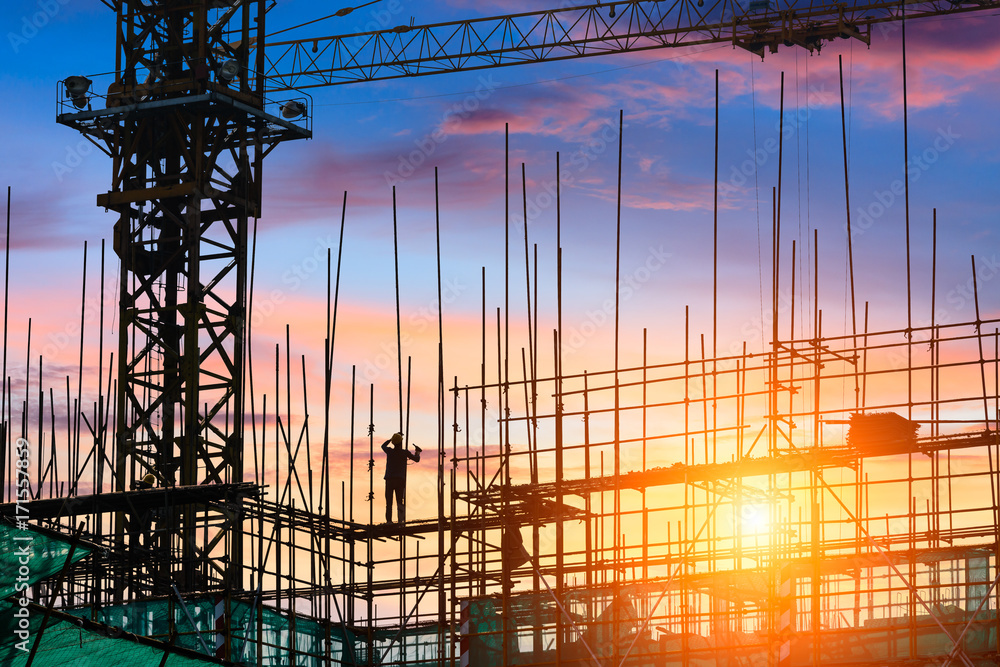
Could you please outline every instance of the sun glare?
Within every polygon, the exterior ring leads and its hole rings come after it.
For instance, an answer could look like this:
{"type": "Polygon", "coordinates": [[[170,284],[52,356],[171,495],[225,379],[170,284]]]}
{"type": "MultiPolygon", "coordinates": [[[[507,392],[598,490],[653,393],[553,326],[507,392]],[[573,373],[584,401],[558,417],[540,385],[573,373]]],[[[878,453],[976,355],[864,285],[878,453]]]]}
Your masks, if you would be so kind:
{"type": "Polygon", "coordinates": [[[753,504],[743,504],[739,509],[739,529],[742,534],[760,534],[767,531],[769,525],[768,512],[768,507],[765,505],[753,504]]]}

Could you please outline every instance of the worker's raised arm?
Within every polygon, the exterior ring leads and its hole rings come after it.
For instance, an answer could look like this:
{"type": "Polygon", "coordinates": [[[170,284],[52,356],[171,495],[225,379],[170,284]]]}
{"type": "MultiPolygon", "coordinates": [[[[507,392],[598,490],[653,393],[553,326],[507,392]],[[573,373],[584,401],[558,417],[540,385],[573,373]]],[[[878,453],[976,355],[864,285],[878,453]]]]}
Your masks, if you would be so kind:
{"type": "Polygon", "coordinates": [[[391,450],[389,447],[390,443],[396,445],[396,447],[401,447],[403,441],[402,434],[398,432],[393,434],[389,440],[385,441],[382,445],[382,450],[387,453],[391,450]]]}
{"type": "Polygon", "coordinates": [[[418,446],[414,445],[415,452],[406,451],[408,457],[415,462],[420,462],[420,453],[422,450],[418,446]]]}

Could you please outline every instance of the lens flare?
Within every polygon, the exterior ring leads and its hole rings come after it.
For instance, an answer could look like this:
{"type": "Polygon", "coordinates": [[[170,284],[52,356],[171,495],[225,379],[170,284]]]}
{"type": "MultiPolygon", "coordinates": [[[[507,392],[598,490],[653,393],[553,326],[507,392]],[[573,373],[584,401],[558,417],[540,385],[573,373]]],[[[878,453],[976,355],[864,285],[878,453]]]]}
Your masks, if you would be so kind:
{"type": "Polygon", "coordinates": [[[767,531],[769,523],[768,516],[768,507],[765,505],[753,504],[745,504],[740,507],[739,516],[739,525],[740,531],[744,534],[758,534],[767,531]]]}

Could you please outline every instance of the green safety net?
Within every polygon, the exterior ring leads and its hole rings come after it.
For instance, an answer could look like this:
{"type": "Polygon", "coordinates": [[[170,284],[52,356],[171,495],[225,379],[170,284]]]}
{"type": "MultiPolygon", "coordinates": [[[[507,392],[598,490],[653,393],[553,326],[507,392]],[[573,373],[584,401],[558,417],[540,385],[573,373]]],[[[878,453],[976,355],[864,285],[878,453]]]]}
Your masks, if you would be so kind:
{"type": "MultiPolygon", "coordinates": [[[[468,602],[468,635],[470,639],[470,664],[492,667],[502,667],[504,652],[503,644],[504,630],[502,618],[499,614],[494,601],[490,599],[482,599],[468,602]]],[[[510,660],[518,651],[517,636],[508,620],[507,635],[507,656],[510,660]]]]}
{"type": "MultiPolygon", "coordinates": [[[[10,523],[6,521],[0,521],[0,599],[5,599],[15,593],[19,593],[32,584],[58,573],[66,563],[71,546],[68,540],[41,534],[25,523],[10,523]]],[[[79,561],[90,554],[90,550],[78,544],[73,555],[73,562],[79,561]]]]}
{"type": "MultiPolygon", "coordinates": [[[[232,662],[269,667],[293,665],[300,667],[319,667],[323,665],[351,666],[368,664],[368,644],[364,628],[352,628],[336,623],[327,624],[306,617],[284,614],[251,602],[232,599],[229,603],[232,662]]],[[[176,632],[175,645],[202,653],[215,651],[217,637],[215,623],[215,597],[185,597],[183,606],[177,599],[141,601],[98,609],[82,608],[67,612],[129,632],[167,642],[172,630],[176,632]]],[[[407,627],[401,634],[397,628],[377,628],[373,630],[372,651],[378,664],[406,663],[410,667],[438,665],[438,626],[407,627]]]]}
{"type": "Polygon", "coordinates": [[[141,644],[112,628],[104,632],[85,629],[73,622],[51,617],[42,632],[45,611],[36,606],[29,609],[22,609],[19,605],[0,601],[0,665],[15,667],[26,665],[37,636],[42,635],[31,667],[138,667],[142,666],[185,667],[203,667],[211,662],[199,658],[177,655],[156,647],[141,644]]]}
{"type": "MultiPolygon", "coordinates": [[[[89,631],[64,620],[50,619],[33,665],[39,667],[110,667],[114,665],[159,665],[164,655],[162,649],[128,640],[123,633],[169,642],[174,633],[173,646],[204,654],[214,652],[216,644],[215,599],[211,597],[185,598],[183,606],[177,599],[140,601],[93,610],[89,607],[63,611],[116,629],[105,633],[89,631]]],[[[277,612],[259,604],[235,599],[228,601],[233,662],[263,667],[341,665],[349,666],[369,664],[369,643],[365,630],[277,612]]],[[[6,521],[0,521],[0,599],[6,598],[39,581],[58,574],[66,562],[70,549],[69,541],[6,521]]],[[[439,629],[437,625],[410,626],[400,632],[398,628],[374,628],[371,641],[372,662],[383,664],[403,662],[412,667],[438,665],[439,629]]],[[[16,604],[1,603],[0,665],[24,665],[28,654],[15,631],[20,628],[16,604]]],[[[166,665],[206,664],[193,658],[170,653],[166,665]]],[[[43,617],[36,612],[30,614],[30,646],[43,617]]],[[[73,552],[73,563],[89,555],[92,550],[79,544],[73,552]]]]}
{"type": "MultiPolygon", "coordinates": [[[[564,623],[574,625],[561,649],[565,664],[593,664],[594,657],[602,664],[622,664],[629,667],[682,663],[700,667],[728,664],[764,664],[771,660],[777,648],[766,627],[754,632],[727,631],[720,633],[676,633],[667,628],[642,629],[634,602],[643,591],[641,587],[631,587],[632,593],[614,598],[599,590],[592,595],[578,591],[566,597],[564,623]]],[[[845,664],[880,664],[906,658],[923,658],[927,664],[943,664],[960,636],[960,648],[978,665],[985,664],[982,655],[994,656],[997,643],[997,611],[991,608],[975,609],[989,590],[988,558],[968,558],[964,570],[969,589],[967,606],[934,604],[933,614],[869,619],[860,626],[822,635],[819,647],[824,660],[845,664]]],[[[524,664],[555,664],[554,627],[558,618],[547,593],[513,595],[509,600],[506,627],[499,599],[474,599],[463,602],[463,645],[469,664],[478,667],[501,667],[524,664]]],[[[809,665],[814,655],[813,632],[791,634],[787,647],[793,665],[809,665]]]]}

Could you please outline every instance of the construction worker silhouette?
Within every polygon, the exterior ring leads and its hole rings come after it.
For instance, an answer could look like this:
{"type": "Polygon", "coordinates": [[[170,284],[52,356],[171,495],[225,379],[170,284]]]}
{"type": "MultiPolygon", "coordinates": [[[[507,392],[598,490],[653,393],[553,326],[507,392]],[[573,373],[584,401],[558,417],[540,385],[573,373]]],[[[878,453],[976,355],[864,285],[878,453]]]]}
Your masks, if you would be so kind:
{"type": "Polygon", "coordinates": [[[388,440],[383,443],[381,447],[386,454],[385,487],[386,511],[386,523],[392,523],[391,509],[393,495],[395,495],[397,510],[397,519],[400,524],[405,523],[405,503],[406,475],[408,460],[419,462],[421,449],[414,444],[415,452],[410,452],[403,444],[403,437],[402,433],[397,432],[388,440]]]}

